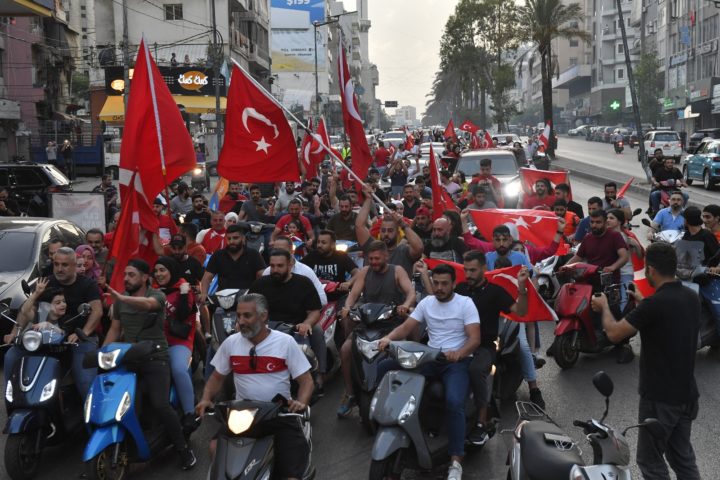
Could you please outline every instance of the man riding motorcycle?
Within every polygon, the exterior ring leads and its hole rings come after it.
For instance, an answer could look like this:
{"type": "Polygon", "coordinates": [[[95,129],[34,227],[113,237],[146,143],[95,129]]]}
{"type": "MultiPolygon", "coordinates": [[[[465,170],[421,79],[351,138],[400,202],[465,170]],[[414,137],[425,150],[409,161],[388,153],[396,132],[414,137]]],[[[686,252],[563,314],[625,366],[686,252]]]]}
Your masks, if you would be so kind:
{"type": "Polygon", "coordinates": [[[648,233],[648,239],[652,239],[653,233],[658,231],[673,230],[683,230],[685,222],[683,215],[683,202],[684,204],[683,194],[679,191],[675,191],[670,194],[669,206],[659,211],[651,223],[651,229],[648,233]]]}
{"type": "MultiPolygon", "coordinates": [[[[650,207],[653,212],[660,210],[660,204],[663,191],[667,192],[676,190],[681,186],[687,188],[688,186],[683,177],[683,174],[674,165],[674,160],[671,158],[665,158],[663,161],[663,166],[654,170],[651,181],[654,189],[650,194],[650,207]],[[672,186],[666,183],[674,183],[672,186]]],[[[686,204],[689,197],[687,193],[682,192],[683,199],[686,204]]]]}

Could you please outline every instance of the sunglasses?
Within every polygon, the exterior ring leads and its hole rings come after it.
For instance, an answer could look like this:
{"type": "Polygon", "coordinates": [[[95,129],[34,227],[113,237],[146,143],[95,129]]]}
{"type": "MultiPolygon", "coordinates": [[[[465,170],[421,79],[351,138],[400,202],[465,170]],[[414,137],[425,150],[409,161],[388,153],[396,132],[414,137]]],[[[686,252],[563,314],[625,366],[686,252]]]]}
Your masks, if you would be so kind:
{"type": "Polygon", "coordinates": [[[250,367],[253,371],[257,370],[257,358],[255,346],[253,346],[250,350],[250,367]]]}

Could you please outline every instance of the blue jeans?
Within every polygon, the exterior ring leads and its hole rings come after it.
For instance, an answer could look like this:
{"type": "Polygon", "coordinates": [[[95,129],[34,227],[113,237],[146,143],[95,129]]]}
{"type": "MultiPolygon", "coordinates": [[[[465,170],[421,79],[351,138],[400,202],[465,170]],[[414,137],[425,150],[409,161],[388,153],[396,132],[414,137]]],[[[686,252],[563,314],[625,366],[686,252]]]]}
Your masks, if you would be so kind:
{"type": "Polygon", "coordinates": [[[620,289],[621,300],[620,303],[620,308],[621,312],[624,312],[627,305],[628,301],[627,285],[633,282],[634,278],[634,274],[620,274],[620,280],[622,285],[620,289]]]}
{"type": "Polygon", "coordinates": [[[191,377],[189,369],[189,363],[191,355],[191,351],[184,345],[174,345],[169,348],[170,366],[173,383],[177,391],[183,412],[187,414],[194,412],[194,391],[191,377]]]}
{"type": "MultiPolygon", "coordinates": [[[[520,328],[518,334],[520,349],[521,371],[526,382],[532,382],[536,381],[536,372],[534,362],[527,337],[525,323],[519,321],[520,328]]],[[[536,325],[536,332],[539,330],[536,325]]]]}
{"type": "MultiPolygon", "coordinates": [[[[650,201],[651,207],[653,211],[658,211],[660,208],[661,194],[661,190],[655,190],[650,193],[650,201]]],[[[684,200],[684,205],[687,204],[688,198],[689,200],[689,195],[685,192],[681,192],[683,196],[684,200]]]]}
{"type": "MultiPolygon", "coordinates": [[[[446,417],[449,441],[447,453],[451,456],[463,456],[466,433],[465,402],[468,396],[470,380],[468,367],[473,357],[468,357],[457,363],[434,362],[424,365],[419,372],[428,379],[441,377],[445,389],[446,417]]],[[[388,371],[401,369],[398,363],[395,359],[382,360],[378,366],[378,378],[382,378],[388,371]]]]}

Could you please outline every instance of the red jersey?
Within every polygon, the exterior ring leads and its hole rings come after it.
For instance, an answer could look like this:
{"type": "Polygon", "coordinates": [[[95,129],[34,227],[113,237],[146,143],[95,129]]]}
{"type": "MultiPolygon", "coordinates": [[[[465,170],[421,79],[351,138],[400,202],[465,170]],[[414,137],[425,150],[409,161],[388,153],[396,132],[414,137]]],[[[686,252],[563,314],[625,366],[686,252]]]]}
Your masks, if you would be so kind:
{"type": "Polygon", "coordinates": [[[375,153],[374,160],[376,167],[384,167],[388,165],[388,159],[390,155],[387,149],[383,148],[379,148],[375,153]]]}
{"type": "MultiPolygon", "coordinates": [[[[280,218],[276,224],[276,228],[285,233],[287,233],[287,225],[293,218],[291,214],[286,214],[280,218]]],[[[306,234],[309,232],[312,232],[312,226],[309,220],[305,216],[301,215],[299,219],[302,224],[306,234]]]]}
{"type": "Polygon", "coordinates": [[[552,210],[555,199],[554,195],[547,195],[543,198],[538,197],[538,196],[534,194],[532,195],[525,195],[522,200],[522,206],[518,208],[531,209],[541,206],[545,206],[548,210],[552,210]]]}

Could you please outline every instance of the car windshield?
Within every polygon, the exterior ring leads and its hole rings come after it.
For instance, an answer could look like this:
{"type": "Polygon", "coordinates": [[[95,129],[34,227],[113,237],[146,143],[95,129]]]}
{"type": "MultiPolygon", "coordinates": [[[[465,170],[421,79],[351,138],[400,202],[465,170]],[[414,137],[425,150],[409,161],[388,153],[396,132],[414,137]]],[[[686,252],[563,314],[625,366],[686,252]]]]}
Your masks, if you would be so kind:
{"type": "Polygon", "coordinates": [[[673,132],[672,133],[668,132],[669,133],[657,133],[655,136],[655,141],[673,142],[679,140],[678,134],[673,132]]]}
{"type": "Polygon", "coordinates": [[[514,155],[510,154],[486,153],[488,154],[480,154],[466,155],[460,158],[456,171],[461,171],[467,176],[480,172],[480,161],[488,157],[492,162],[492,175],[516,175],[518,171],[516,160],[514,155]]]}
{"type": "Polygon", "coordinates": [[[405,139],[407,135],[403,132],[388,132],[383,135],[383,140],[400,139],[405,139]]]}
{"type": "Polygon", "coordinates": [[[0,272],[11,272],[24,271],[30,266],[33,261],[33,255],[35,239],[35,233],[29,232],[6,231],[0,231],[0,251],[7,252],[12,252],[12,255],[0,255],[0,272]]]}

